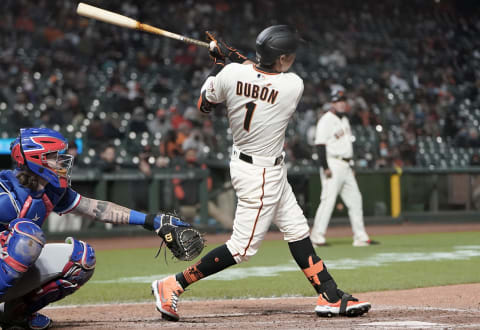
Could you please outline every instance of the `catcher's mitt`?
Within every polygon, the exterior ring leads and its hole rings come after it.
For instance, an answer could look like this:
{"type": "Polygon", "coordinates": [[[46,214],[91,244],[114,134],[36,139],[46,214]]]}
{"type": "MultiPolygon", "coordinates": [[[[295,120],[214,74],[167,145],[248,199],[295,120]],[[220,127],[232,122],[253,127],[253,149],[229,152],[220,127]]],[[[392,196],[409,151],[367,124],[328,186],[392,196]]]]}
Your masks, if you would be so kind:
{"type": "Polygon", "coordinates": [[[183,222],[173,215],[169,214],[163,214],[161,222],[162,224],[159,230],[157,230],[157,234],[163,239],[167,247],[177,259],[184,261],[189,261],[195,259],[202,251],[204,247],[204,240],[201,234],[198,230],[183,222]]]}

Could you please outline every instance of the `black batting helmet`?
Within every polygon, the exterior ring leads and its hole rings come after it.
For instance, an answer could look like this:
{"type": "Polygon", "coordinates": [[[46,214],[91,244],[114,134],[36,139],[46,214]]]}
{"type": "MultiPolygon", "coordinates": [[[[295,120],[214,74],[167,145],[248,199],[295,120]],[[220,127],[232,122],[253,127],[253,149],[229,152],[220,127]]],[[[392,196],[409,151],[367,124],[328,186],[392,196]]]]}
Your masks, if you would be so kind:
{"type": "Polygon", "coordinates": [[[331,95],[330,101],[333,103],[334,102],[344,101],[346,100],[345,91],[340,89],[335,89],[337,90],[332,90],[331,95]]]}
{"type": "Polygon", "coordinates": [[[260,32],[256,40],[256,55],[258,60],[261,64],[268,65],[274,64],[277,58],[284,54],[290,54],[295,52],[297,48],[299,39],[295,31],[286,25],[275,25],[267,28],[260,32]]]}

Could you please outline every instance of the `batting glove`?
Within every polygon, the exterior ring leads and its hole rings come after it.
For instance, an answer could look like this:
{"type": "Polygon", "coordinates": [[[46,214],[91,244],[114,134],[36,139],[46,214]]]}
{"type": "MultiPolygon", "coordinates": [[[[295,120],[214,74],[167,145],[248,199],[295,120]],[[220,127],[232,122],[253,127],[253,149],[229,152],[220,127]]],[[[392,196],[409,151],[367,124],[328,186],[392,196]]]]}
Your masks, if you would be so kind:
{"type": "Polygon", "coordinates": [[[207,38],[210,42],[209,52],[211,57],[216,61],[225,61],[225,58],[229,58],[231,62],[241,63],[248,59],[236,49],[232,47],[227,45],[224,41],[216,39],[215,35],[206,30],[207,38]]]}

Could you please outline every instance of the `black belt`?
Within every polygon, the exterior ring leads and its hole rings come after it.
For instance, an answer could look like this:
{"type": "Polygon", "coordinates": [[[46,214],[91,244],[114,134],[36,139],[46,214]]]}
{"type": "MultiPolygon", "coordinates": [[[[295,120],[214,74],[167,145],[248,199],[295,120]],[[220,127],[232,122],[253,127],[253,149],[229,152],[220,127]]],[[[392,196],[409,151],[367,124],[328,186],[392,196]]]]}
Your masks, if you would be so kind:
{"type": "Polygon", "coordinates": [[[352,158],[346,158],[335,156],[330,156],[336,159],[342,160],[346,162],[348,162],[352,161],[352,158]]]}
{"type": "MultiPolygon", "coordinates": [[[[240,159],[248,163],[253,164],[253,160],[252,156],[245,154],[241,152],[239,154],[239,159],[240,159]]],[[[280,164],[283,159],[283,156],[281,155],[276,158],[274,163],[273,165],[275,166],[280,164]]]]}

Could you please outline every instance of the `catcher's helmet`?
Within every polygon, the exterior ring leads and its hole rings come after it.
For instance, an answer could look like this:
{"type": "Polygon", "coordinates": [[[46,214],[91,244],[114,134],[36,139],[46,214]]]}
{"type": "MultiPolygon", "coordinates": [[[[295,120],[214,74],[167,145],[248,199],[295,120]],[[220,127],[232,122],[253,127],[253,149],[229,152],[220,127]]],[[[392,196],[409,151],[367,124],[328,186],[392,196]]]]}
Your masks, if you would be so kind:
{"type": "Polygon", "coordinates": [[[345,95],[345,91],[340,89],[335,89],[337,90],[332,90],[331,95],[331,99],[329,100],[333,103],[334,102],[345,101],[346,99],[345,95]]]}
{"type": "Polygon", "coordinates": [[[284,54],[288,54],[295,53],[298,45],[299,39],[296,33],[288,25],[275,25],[267,28],[260,32],[256,39],[256,55],[258,60],[261,64],[268,65],[274,64],[277,58],[284,54]]]}
{"type": "Polygon", "coordinates": [[[69,186],[70,180],[71,168],[73,164],[73,156],[66,154],[59,154],[67,149],[67,140],[59,132],[46,128],[22,128],[18,137],[12,143],[10,147],[12,160],[16,161],[18,167],[24,166],[37,175],[48,181],[52,185],[59,188],[65,188],[69,186]]]}

